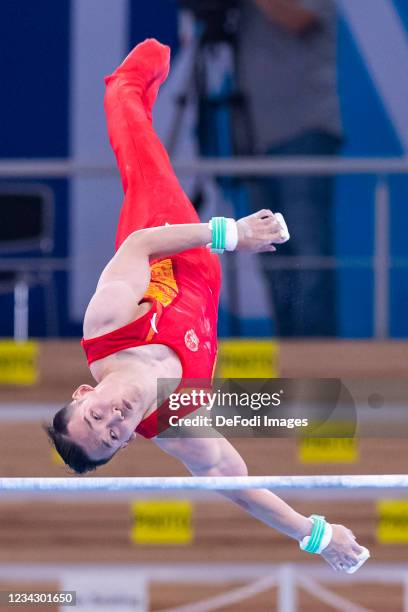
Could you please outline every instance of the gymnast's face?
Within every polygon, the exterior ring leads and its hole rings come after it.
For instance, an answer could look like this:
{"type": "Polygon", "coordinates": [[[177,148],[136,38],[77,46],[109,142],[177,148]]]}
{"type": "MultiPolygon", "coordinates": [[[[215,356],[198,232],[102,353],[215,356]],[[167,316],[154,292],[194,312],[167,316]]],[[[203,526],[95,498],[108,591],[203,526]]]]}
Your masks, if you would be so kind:
{"type": "Polygon", "coordinates": [[[68,433],[71,439],[81,446],[91,460],[97,461],[109,458],[118,450],[125,447],[128,443],[136,437],[134,431],[138,421],[137,413],[133,409],[131,403],[114,393],[107,397],[106,389],[102,393],[88,385],[81,385],[73,394],[72,412],[67,427],[68,433]]]}

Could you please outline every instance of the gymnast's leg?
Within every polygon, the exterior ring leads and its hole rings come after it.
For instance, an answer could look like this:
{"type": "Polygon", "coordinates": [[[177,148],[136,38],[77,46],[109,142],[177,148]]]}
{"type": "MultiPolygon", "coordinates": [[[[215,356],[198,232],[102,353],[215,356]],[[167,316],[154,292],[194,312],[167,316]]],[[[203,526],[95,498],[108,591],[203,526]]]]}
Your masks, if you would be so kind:
{"type": "Polygon", "coordinates": [[[121,211],[116,242],[117,249],[131,232],[144,228],[170,224],[199,222],[198,216],[189,200],[183,191],[175,175],[166,152],[152,126],[152,109],[160,87],[167,77],[169,71],[170,49],[153,39],[149,39],[135,47],[113,74],[105,79],[107,86],[105,101],[105,108],[110,141],[116,156],[125,193],[125,200],[121,211]]]}

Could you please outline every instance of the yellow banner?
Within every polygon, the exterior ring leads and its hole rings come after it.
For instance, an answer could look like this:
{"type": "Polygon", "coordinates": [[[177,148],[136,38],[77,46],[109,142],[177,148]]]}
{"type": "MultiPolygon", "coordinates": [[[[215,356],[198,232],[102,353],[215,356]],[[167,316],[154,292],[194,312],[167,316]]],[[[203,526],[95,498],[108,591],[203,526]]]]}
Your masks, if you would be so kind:
{"type": "Polygon", "coordinates": [[[143,500],[132,503],[132,508],[133,525],[131,531],[131,540],[137,544],[187,544],[191,542],[193,538],[192,517],[192,505],[190,501],[186,500],[143,500]]]}
{"type": "Polygon", "coordinates": [[[352,463],[358,461],[359,455],[358,440],[354,438],[306,438],[298,440],[298,456],[301,463],[352,463]]]}
{"type": "Polygon", "coordinates": [[[408,544],[408,500],[379,500],[377,503],[377,517],[378,519],[376,531],[376,537],[378,542],[382,544],[408,544]]]}
{"type": "Polygon", "coordinates": [[[252,339],[245,340],[239,339],[220,340],[219,346],[216,375],[219,378],[276,378],[278,375],[278,344],[276,341],[252,339]]]}
{"type": "Polygon", "coordinates": [[[38,345],[35,341],[19,342],[15,342],[12,340],[0,340],[0,384],[25,385],[31,385],[37,382],[38,378],[38,345]]]}

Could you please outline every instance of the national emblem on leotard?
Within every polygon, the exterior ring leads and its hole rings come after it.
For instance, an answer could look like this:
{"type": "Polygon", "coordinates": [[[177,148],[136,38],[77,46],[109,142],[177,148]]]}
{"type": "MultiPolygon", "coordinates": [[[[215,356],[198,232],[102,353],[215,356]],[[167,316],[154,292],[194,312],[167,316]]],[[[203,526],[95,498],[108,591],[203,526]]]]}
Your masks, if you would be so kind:
{"type": "Polygon", "coordinates": [[[199,339],[196,334],[194,330],[195,329],[189,329],[185,334],[184,338],[186,346],[190,351],[195,352],[198,350],[199,346],[199,339]]]}

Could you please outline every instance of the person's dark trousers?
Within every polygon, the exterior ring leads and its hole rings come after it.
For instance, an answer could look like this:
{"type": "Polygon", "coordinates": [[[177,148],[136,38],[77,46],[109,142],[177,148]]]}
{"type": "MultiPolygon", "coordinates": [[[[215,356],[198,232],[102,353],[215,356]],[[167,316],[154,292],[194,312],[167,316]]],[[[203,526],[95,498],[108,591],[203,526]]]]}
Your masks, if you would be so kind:
{"type": "MultiPolygon", "coordinates": [[[[280,176],[260,180],[255,190],[254,204],[256,209],[269,208],[284,215],[291,237],[288,243],[278,247],[276,255],[305,256],[334,256],[333,217],[333,202],[334,176],[280,176]]],[[[335,269],[327,270],[306,269],[303,265],[291,270],[271,270],[269,265],[273,254],[261,255],[262,268],[272,301],[278,336],[284,337],[305,336],[335,336],[337,331],[336,302],[336,286],[335,269]]],[[[268,154],[273,156],[314,155],[320,156],[336,154],[341,143],[339,138],[326,132],[314,131],[304,134],[284,144],[269,150],[268,154]]]]}

